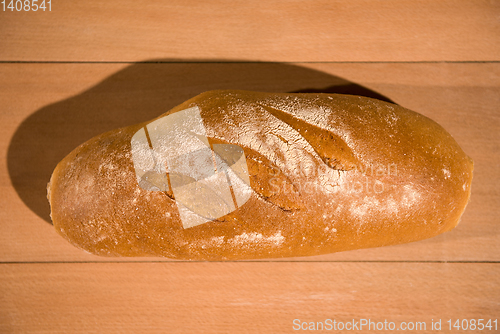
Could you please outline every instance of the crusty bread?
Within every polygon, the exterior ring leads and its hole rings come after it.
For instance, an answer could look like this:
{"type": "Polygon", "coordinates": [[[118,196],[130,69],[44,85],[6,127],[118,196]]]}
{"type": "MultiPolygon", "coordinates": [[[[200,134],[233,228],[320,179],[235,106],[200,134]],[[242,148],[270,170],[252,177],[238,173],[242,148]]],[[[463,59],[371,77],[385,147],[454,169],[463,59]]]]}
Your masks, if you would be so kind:
{"type": "Polygon", "coordinates": [[[400,106],[364,97],[327,94],[281,94],[240,91],[210,91],[194,97],[150,122],[130,126],[100,135],[79,146],[59,163],[53,173],[48,188],[51,215],[55,229],[74,245],[94,254],[106,256],[157,256],[194,260],[222,260],[272,258],[315,255],[348,250],[405,243],[435,236],[456,227],[470,197],[473,163],[449,134],[434,121],[400,106]]]}

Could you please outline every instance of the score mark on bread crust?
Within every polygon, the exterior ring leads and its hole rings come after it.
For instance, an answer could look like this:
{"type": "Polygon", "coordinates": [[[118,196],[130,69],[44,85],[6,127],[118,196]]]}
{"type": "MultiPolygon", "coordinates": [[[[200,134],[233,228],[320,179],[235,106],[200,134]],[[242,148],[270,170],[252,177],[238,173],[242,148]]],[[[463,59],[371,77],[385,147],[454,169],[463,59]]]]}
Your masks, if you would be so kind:
{"type": "Polygon", "coordinates": [[[306,140],[323,162],[331,168],[337,170],[346,171],[354,169],[359,163],[352,151],[340,137],[333,134],[329,131],[308,123],[281,110],[268,106],[259,103],[259,105],[275,117],[287,124],[300,134],[306,140]]]}

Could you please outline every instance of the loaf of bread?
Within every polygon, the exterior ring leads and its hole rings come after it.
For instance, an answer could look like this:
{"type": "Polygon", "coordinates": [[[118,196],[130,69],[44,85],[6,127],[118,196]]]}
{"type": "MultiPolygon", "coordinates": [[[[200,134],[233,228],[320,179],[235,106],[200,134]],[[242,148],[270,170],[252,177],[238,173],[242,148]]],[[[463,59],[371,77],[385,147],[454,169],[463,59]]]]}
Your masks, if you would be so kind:
{"type": "Polygon", "coordinates": [[[328,94],[282,94],[227,90],[204,92],[148,122],[119,129],[100,135],[79,146],[57,165],[47,188],[53,224],[57,232],[77,247],[94,254],[105,256],[158,256],[189,260],[230,260],[308,256],[356,249],[405,243],[432,237],[456,227],[470,197],[473,163],[449,134],[434,121],[400,106],[365,97],[328,94]]]}

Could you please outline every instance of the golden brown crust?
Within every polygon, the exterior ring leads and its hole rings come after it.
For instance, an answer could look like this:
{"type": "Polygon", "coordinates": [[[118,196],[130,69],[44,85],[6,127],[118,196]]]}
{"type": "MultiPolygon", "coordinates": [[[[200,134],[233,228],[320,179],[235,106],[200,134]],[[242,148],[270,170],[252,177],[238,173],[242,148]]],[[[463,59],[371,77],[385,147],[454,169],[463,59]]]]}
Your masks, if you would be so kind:
{"type": "Polygon", "coordinates": [[[199,108],[210,144],[231,144],[241,146],[245,154],[252,192],[247,202],[229,214],[198,226],[183,228],[173,193],[146,190],[138,186],[131,151],[131,137],[147,124],[140,124],[109,132],[94,138],[78,147],[59,163],[53,174],[48,188],[52,220],[57,231],[76,246],[95,254],[107,256],[162,256],[179,259],[216,260],[270,258],[314,255],[354,249],[404,243],[432,237],[455,227],[469,199],[473,164],[450,135],[440,126],[428,118],[395,105],[363,97],[323,94],[276,94],[239,91],[210,91],[189,100],[158,118],[195,106],[199,108]]]}

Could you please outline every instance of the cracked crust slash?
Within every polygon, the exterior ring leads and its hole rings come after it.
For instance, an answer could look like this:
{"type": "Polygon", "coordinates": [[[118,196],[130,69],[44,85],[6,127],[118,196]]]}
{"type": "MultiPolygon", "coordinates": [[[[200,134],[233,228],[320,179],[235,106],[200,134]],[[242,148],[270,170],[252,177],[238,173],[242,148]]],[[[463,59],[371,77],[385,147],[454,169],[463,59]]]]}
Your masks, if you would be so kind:
{"type": "Polygon", "coordinates": [[[457,225],[470,197],[473,163],[456,142],[442,127],[426,117],[396,105],[364,97],[326,94],[278,94],[241,91],[210,91],[194,97],[151,121],[102,134],[79,146],[57,165],[47,189],[54,228],[72,244],[91,253],[104,256],[158,256],[189,260],[229,260],[309,256],[348,250],[405,243],[432,237],[452,229],[457,225]]]}

